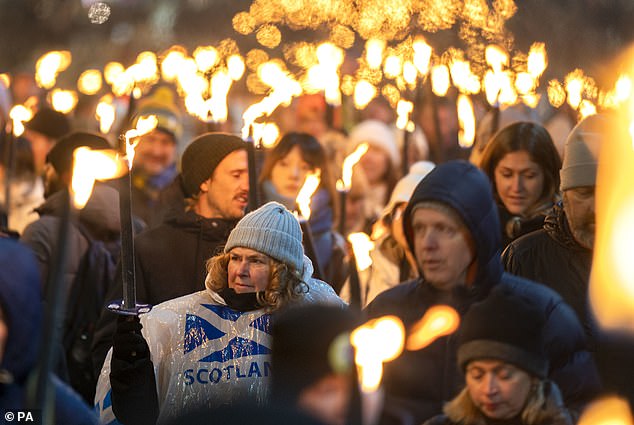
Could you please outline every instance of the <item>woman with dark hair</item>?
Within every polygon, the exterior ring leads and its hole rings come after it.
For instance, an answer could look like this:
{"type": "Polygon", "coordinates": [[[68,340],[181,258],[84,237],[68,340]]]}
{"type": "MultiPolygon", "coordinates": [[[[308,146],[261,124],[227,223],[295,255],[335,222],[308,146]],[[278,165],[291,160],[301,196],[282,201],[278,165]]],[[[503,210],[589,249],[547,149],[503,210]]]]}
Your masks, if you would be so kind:
{"type": "Polygon", "coordinates": [[[325,151],[316,138],[308,134],[292,132],[285,135],[266,156],[260,176],[260,180],[264,202],[278,201],[292,211],[297,209],[296,198],[309,173],[319,170],[321,183],[311,199],[311,213],[308,222],[314,241],[317,261],[324,273],[323,279],[339,291],[345,279],[345,269],[342,265],[344,260],[344,242],[342,237],[333,230],[336,220],[337,200],[334,177],[329,167],[325,151]]]}
{"type": "Polygon", "coordinates": [[[488,143],[481,160],[480,167],[491,180],[498,205],[503,238],[502,248],[521,235],[541,228],[546,214],[559,199],[559,190],[561,160],[552,139],[546,129],[537,123],[527,122],[518,122],[501,129],[488,143]]]}

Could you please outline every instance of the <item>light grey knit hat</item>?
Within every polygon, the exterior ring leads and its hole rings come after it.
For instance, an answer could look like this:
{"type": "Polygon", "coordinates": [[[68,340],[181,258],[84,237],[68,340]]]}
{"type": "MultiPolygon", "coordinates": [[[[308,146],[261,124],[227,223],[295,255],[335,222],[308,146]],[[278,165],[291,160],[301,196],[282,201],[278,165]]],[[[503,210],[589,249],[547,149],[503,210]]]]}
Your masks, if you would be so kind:
{"type": "Polygon", "coordinates": [[[566,141],[562,166],[560,173],[561,182],[560,187],[563,192],[576,187],[589,186],[595,186],[597,173],[599,151],[601,143],[609,139],[610,121],[608,117],[604,115],[598,114],[587,117],[581,121],[573,128],[566,141]]]}
{"type": "Polygon", "coordinates": [[[302,242],[302,232],[298,220],[282,204],[272,201],[249,213],[242,218],[231,232],[224,249],[225,254],[235,247],[241,247],[255,250],[290,266],[301,274],[303,269],[304,253],[302,242]]]}

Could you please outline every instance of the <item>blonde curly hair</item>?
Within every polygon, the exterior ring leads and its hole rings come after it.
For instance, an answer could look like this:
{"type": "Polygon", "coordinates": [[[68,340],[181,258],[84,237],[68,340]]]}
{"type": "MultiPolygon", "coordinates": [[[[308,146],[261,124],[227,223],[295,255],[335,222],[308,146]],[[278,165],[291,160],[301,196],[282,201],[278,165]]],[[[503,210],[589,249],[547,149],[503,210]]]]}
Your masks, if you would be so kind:
{"type": "MultiPolygon", "coordinates": [[[[308,292],[308,286],[301,278],[301,273],[288,265],[267,256],[270,262],[270,269],[269,282],[265,290],[257,293],[257,300],[259,304],[269,312],[277,310],[281,308],[288,303],[299,298],[304,294],[308,292]]],[[[215,292],[219,292],[228,285],[228,265],[230,258],[231,251],[227,253],[222,253],[211,258],[207,261],[206,266],[208,277],[206,281],[206,287],[215,292]]]]}

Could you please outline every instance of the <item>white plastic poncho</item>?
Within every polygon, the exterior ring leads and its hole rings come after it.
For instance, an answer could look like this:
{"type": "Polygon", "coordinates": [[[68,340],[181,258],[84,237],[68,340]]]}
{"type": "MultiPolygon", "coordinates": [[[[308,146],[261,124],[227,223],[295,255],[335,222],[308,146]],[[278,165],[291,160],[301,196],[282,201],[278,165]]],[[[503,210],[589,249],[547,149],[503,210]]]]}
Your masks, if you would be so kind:
{"type": "MultiPolygon", "coordinates": [[[[220,296],[209,289],[158,304],[150,313],[141,316],[142,333],[148,344],[155,373],[159,406],[158,424],[197,407],[216,407],[244,397],[262,404],[266,401],[271,374],[270,363],[271,344],[270,325],[270,315],[263,309],[241,312],[229,308],[220,296]]],[[[110,366],[112,349],[108,353],[98,380],[95,399],[95,407],[103,424],[118,424],[111,407],[110,366]]],[[[317,302],[346,306],[327,283],[309,277],[313,270],[310,260],[305,257],[304,280],[308,285],[308,291],[302,295],[300,302],[317,302]]]]}

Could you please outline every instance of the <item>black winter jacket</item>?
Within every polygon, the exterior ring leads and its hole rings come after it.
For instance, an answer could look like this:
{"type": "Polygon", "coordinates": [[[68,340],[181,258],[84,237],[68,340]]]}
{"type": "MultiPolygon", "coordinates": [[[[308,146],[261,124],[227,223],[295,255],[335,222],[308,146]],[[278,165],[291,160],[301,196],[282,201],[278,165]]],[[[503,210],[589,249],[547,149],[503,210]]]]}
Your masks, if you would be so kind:
{"type": "Polygon", "coordinates": [[[589,305],[588,287],[590,278],[593,252],[579,245],[572,235],[562,205],[558,204],[550,215],[546,218],[543,229],[533,232],[518,239],[509,245],[502,255],[505,268],[508,272],[537,281],[555,290],[573,309],[584,327],[589,347],[594,354],[604,390],[608,392],[615,392],[627,397],[634,404],[634,370],[631,366],[631,361],[634,356],[634,341],[626,335],[601,330],[595,321],[589,305]]]}
{"type": "MultiPolygon", "coordinates": [[[[475,245],[477,269],[474,281],[469,285],[458,287],[450,291],[441,291],[426,282],[422,273],[420,278],[397,286],[379,295],[365,310],[371,318],[393,313],[401,318],[407,328],[423,316],[429,307],[438,304],[451,305],[462,317],[474,302],[484,299],[492,290],[503,285],[545,309],[547,320],[545,332],[546,348],[550,361],[550,376],[560,387],[568,405],[580,405],[591,399],[599,388],[593,361],[586,351],[583,332],[573,312],[555,292],[540,285],[503,273],[500,257],[500,228],[497,209],[487,177],[475,167],[463,161],[451,161],[435,168],[416,188],[404,214],[404,230],[410,247],[415,253],[411,220],[414,206],[423,201],[442,202],[457,211],[470,232],[475,245]]],[[[385,365],[384,385],[388,399],[386,403],[410,412],[418,423],[440,413],[444,403],[455,397],[464,384],[456,359],[457,343],[455,333],[439,339],[420,351],[406,351],[397,359],[385,365]]]]}
{"type": "MultiPolygon", "coordinates": [[[[231,231],[237,222],[233,220],[213,219],[204,218],[192,212],[172,211],[171,215],[167,217],[162,225],[144,232],[135,237],[135,273],[137,288],[137,302],[155,305],[168,300],[205,289],[206,261],[213,256],[221,252],[231,231]]],[[[108,350],[112,345],[112,336],[115,330],[116,315],[104,309],[97,327],[93,348],[93,360],[98,374],[108,350]]],[[[122,298],[123,290],[120,270],[117,270],[117,278],[106,299],[110,301],[122,298]]]]}
{"type": "Polygon", "coordinates": [[[579,245],[573,237],[562,207],[559,203],[547,217],[544,223],[543,229],[530,233],[512,242],[503,253],[502,257],[505,270],[510,273],[544,284],[556,292],[572,307],[583,326],[584,330],[590,341],[593,339],[593,321],[588,310],[587,295],[592,259],[592,251],[579,245]]]}

